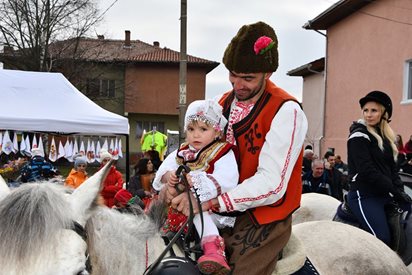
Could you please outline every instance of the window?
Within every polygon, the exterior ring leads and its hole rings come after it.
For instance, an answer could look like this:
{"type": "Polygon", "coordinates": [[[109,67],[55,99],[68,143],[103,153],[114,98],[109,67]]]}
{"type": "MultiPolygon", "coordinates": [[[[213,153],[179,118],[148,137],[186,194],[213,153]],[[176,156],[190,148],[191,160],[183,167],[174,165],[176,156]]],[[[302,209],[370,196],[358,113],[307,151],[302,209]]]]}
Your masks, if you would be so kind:
{"type": "Polygon", "coordinates": [[[405,64],[405,70],[404,68],[405,75],[404,80],[405,78],[404,84],[403,101],[412,101],[412,60],[408,60],[405,64]]]}
{"type": "Polygon", "coordinates": [[[137,121],[136,128],[136,139],[140,139],[141,138],[143,134],[143,130],[146,130],[146,132],[150,131],[155,129],[155,130],[160,132],[163,133],[165,132],[164,122],[159,122],[141,121],[137,121]]]}
{"type": "Polygon", "coordinates": [[[101,79],[87,79],[86,91],[86,95],[90,97],[101,97],[114,98],[115,96],[115,80],[101,79]]]}
{"type": "Polygon", "coordinates": [[[114,98],[115,96],[115,80],[100,79],[100,96],[105,97],[114,98]]]}
{"type": "Polygon", "coordinates": [[[90,97],[98,97],[99,93],[99,85],[100,87],[99,80],[97,79],[87,79],[86,90],[86,95],[90,97]]]}

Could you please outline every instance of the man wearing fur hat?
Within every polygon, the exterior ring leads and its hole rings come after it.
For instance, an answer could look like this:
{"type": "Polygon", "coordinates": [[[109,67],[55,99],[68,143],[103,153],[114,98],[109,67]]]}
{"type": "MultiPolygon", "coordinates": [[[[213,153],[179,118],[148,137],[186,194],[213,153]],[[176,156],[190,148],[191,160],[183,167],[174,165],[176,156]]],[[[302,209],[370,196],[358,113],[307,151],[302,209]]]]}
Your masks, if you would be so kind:
{"type": "MultiPolygon", "coordinates": [[[[290,238],[292,214],[300,205],[301,192],[302,152],[304,140],[307,130],[307,120],[297,100],[285,91],[277,86],[269,79],[278,66],[277,38],[273,28],[262,22],[243,26],[227,47],[222,60],[229,72],[229,80],[234,88],[222,96],[219,101],[223,108],[223,113],[229,122],[226,128],[226,140],[238,146],[240,153],[240,184],[233,189],[202,205],[202,210],[208,210],[210,205],[224,213],[236,212],[240,214],[237,218],[234,228],[224,235],[233,274],[271,274],[284,247],[290,238]]],[[[172,204],[184,209],[189,201],[181,196],[173,198],[172,204]]],[[[173,190],[168,190],[168,197],[172,197],[173,190]]]]}

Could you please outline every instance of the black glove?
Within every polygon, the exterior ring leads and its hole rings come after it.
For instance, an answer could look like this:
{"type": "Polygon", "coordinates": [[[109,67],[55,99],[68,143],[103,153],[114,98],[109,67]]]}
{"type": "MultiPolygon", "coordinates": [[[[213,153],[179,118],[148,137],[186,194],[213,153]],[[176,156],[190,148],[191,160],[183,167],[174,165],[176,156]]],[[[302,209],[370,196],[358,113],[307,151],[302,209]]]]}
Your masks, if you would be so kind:
{"type": "Polygon", "coordinates": [[[392,195],[394,195],[394,199],[400,203],[412,203],[412,198],[406,193],[402,190],[398,190],[392,195]]]}

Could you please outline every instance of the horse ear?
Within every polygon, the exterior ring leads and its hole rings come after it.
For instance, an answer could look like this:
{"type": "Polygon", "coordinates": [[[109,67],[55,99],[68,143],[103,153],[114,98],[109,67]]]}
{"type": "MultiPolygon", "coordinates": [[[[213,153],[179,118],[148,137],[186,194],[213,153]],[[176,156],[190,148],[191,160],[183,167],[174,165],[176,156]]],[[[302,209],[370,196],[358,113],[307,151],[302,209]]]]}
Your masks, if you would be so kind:
{"type": "Polygon", "coordinates": [[[98,198],[103,187],[103,183],[106,177],[109,172],[111,165],[112,167],[113,159],[101,169],[92,176],[86,180],[86,181],[73,191],[69,198],[69,202],[71,203],[74,214],[76,221],[83,225],[84,225],[88,218],[90,217],[92,208],[97,205],[98,198]]]}
{"type": "Polygon", "coordinates": [[[0,201],[10,193],[10,188],[8,186],[6,182],[0,174],[0,201]]]}

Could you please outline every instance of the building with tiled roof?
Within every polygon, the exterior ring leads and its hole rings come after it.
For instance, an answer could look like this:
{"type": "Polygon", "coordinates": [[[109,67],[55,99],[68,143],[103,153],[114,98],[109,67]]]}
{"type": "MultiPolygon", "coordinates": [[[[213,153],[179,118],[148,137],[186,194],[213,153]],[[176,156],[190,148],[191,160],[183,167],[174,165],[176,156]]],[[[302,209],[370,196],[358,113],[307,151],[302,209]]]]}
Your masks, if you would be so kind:
{"type": "Polygon", "coordinates": [[[320,156],[333,149],[345,162],[347,155],[347,140],[351,123],[359,119],[362,115],[358,101],[370,91],[377,90],[385,91],[391,98],[393,106],[393,112],[391,126],[394,131],[405,139],[409,138],[412,133],[412,123],[410,123],[412,111],[412,47],[407,46],[412,43],[412,1],[406,0],[395,1],[391,0],[371,1],[361,0],[340,0],[314,18],[306,22],[303,28],[317,32],[325,37],[326,49],[325,58],[317,60],[290,71],[289,75],[303,77],[302,103],[309,122],[309,127],[306,142],[311,143],[320,156]]]}
{"type": "MultiPolygon", "coordinates": [[[[53,60],[54,71],[60,71],[81,91],[95,102],[110,111],[128,117],[130,125],[129,148],[133,163],[133,153],[140,151],[140,140],[143,130],[149,131],[155,128],[159,131],[165,133],[169,130],[178,130],[179,108],[179,52],[161,46],[157,41],[149,44],[139,40],[130,40],[130,31],[126,31],[124,40],[105,39],[101,34],[96,39],[90,38],[81,38],[56,42],[50,46],[53,60]]],[[[220,63],[193,56],[187,54],[187,105],[192,101],[205,98],[206,75],[220,64],[220,63]]]]}

